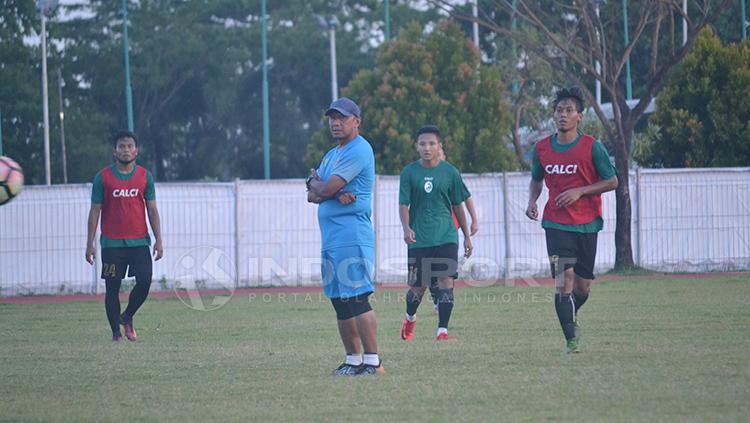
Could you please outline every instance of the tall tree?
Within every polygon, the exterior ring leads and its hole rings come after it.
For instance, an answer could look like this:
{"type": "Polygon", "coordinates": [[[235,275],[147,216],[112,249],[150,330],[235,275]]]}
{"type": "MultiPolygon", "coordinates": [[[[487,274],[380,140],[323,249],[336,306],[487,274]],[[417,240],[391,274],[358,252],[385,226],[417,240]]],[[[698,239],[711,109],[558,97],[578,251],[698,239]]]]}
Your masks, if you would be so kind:
{"type": "MultiPolygon", "coordinates": [[[[503,136],[509,131],[511,117],[503,97],[506,91],[498,68],[480,65],[478,52],[457,25],[442,21],[429,33],[421,25],[413,24],[404,29],[396,40],[381,46],[374,68],[361,71],[347,86],[344,93],[358,101],[363,110],[362,133],[372,142],[378,173],[397,174],[405,165],[418,158],[414,146],[414,133],[420,126],[431,123],[440,126],[448,160],[466,172],[482,172],[517,169],[519,165],[503,136]]],[[[329,132],[325,129],[315,134],[307,152],[308,165],[315,166],[331,143],[329,132]]]]}
{"type": "Polygon", "coordinates": [[[0,108],[4,154],[15,159],[24,169],[27,183],[45,183],[41,117],[42,113],[41,92],[41,52],[39,48],[26,45],[23,38],[35,36],[39,21],[33,2],[22,2],[3,0],[0,9],[0,108]]]}
{"type": "MultiPolygon", "coordinates": [[[[547,1],[516,0],[516,11],[520,25],[515,30],[506,25],[498,25],[491,17],[491,12],[483,11],[477,20],[445,0],[432,1],[463,21],[477,21],[483,28],[514,40],[528,54],[533,54],[546,61],[557,70],[562,81],[580,85],[603,126],[606,138],[614,147],[615,162],[620,183],[616,191],[617,206],[615,238],[616,248],[615,269],[633,266],[631,239],[631,205],[629,188],[630,148],[635,127],[651,101],[657,96],[671,70],[682,61],[702,29],[714,21],[729,4],[730,0],[696,0],[688,2],[688,14],[683,14],[681,0],[632,2],[628,10],[629,43],[626,47],[623,42],[622,4],[618,2],[594,1],[567,3],[547,1]],[[636,46],[648,42],[648,56],[639,58],[648,64],[648,71],[640,77],[642,86],[637,95],[637,104],[632,108],[627,104],[623,80],[626,63],[636,46]],[[590,88],[592,80],[598,80],[612,105],[612,119],[597,102],[590,88]],[[668,24],[684,19],[687,24],[687,42],[682,46],[678,41],[677,26],[668,24]],[[596,71],[595,62],[601,63],[601,72],[596,71]],[[527,37],[529,31],[540,36],[527,37]]],[[[495,2],[493,7],[512,13],[512,2],[495,2]]]]}
{"type": "Polygon", "coordinates": [[[639,141],[633,157],[644,166],[659,167],[691,167],[750,166],[750,46],[748,42],[724,46],[711,29],[707,28],[701,33],[692,50],[675,72],[658,98],[656,111],[650,120],[649,136],[639,141]]]}

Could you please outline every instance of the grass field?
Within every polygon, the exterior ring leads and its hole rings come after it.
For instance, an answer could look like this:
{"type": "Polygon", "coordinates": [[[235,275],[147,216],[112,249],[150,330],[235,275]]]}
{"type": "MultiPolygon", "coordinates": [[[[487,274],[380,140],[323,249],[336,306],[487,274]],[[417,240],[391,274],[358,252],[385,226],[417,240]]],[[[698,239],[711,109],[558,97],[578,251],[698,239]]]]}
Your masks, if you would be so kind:
{"type": "Polygon", "coordinates": [[[400,291],[380,290],[374,305],[378,313],[380,350],[388,374],[381,377],[340,378],[329,375],[343,358],[331,306],[314,295],[259,296],[237,295],[221,309],[208,312],[193,311],[177,299],[149,299],[135,320],[141,340],[118,345],[111,343],[102,303],[92,302],[37,305],[0,304],[0,421],[380,421],[746,421],[750,412],[750,275],[694,280],[641,277],[595,284],[592,297],[580,313],[583,325],[582,354],[567,356],[551,298],[551,288],[507,287],[461,288],[450,330],[457,342],[437,344],[433,341],[436,319],[427,303],[420,310],[414,343],[406,344],[398,338],[404,306],[400,291]]]}

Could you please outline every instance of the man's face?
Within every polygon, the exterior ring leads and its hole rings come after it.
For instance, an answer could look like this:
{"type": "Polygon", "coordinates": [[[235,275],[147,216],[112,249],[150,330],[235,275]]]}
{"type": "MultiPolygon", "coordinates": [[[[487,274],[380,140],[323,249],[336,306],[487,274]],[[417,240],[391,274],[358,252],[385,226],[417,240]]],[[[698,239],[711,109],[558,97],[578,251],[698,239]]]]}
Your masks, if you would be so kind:
{"type": "Polygon", "coordinates": [[[118,162],[124,165],[126,165],[134,161],[138,154],[138,149],[134,140],[130,137],[126,137],[118,140],[114,151],[114,155],[118,162]]]}
{"type": "Polygon", "coordinates": [[[578,112],[575,100],[568,98],[569,99],[564,99],[558,103],[554,112],[554,119],[558,129],[561,132],[575,131],[578,125],[582,119],[582,115],[578,112]]]}
{"type": "Polygon", "coordinates": [[[345,116],[338,112],[335,111],[328,115],[329,128],[334,139],[339,140],[349,140],[355,138],[358,134],[358,128],[361,120],[355,116],[345,116]]]}
{"type": "Polygon", "coordinates": [[[442,147],[437,134],[427,133],[419,135],[416,143],[417,150],[420,155],[420,158],[424,160],[429,161],[439,158],[439,153],[442,147]]]}

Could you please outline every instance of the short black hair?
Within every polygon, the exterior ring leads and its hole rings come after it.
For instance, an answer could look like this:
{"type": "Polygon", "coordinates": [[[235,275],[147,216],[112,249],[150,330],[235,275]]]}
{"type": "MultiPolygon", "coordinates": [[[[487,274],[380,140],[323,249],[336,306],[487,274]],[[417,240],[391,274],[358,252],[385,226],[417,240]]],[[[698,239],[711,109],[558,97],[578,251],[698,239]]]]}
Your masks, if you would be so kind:
{"type": "Polygon", "coordinates": [[[568,99],[572,99],[576,104],[578,113],[582,113],[584,110],[584,97],[583,92],[580,87],[576,86],[571,86],[560,89],[556,92],[555,99],[553,106],[556,110],[558,104],[563,100],[568,99]]]}
{"type": "Polygon", "coordinates": [[[441,138],[441,133],[439,128],[435,125],[425,125],[418,129],[416,133],[416,138],[418,139],[420,135],[425,134],[435,134],[440,142],[441,138]]]}
{"type": "Polygon", "coordinates": [[[136,146],[138,145],[138,142],[136,137],[134,133],[130,131],[119,131],[112,136],[111,141],[114,147],[116,148],[119,140],[125,138],[131,138],[133,139],[136,146]]]}

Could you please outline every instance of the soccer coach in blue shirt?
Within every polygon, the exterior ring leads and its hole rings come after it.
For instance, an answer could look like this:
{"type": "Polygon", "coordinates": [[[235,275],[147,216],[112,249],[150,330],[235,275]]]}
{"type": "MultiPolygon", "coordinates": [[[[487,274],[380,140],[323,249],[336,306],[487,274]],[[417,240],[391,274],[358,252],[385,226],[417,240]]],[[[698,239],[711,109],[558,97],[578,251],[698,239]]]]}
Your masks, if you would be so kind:
{"type": "Polygon", "coordinates": [[[373,151],[368,141],[359,134],[361,111],[357,104],[350,99],[343,97],[332,102],[326,112],[330,131],[337,145],[326,153],[318,169],[313,169],[306,181],[309,202],[319,204],[318,217],[322,240],[322,262],[321,269],[324,293],[331,301],[336,313],[340,336],[346,351],[346,359],[333,373],[344,376],[384,374],[384,369],[377,353],[376,316],[369,303],[368,296],[374,292],[373,280],[375,251],[375,237],[371,218],[373,189],[375,180],[375,167],[373,151]]]}

